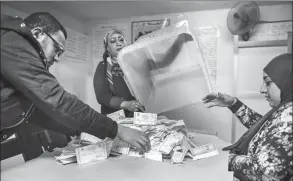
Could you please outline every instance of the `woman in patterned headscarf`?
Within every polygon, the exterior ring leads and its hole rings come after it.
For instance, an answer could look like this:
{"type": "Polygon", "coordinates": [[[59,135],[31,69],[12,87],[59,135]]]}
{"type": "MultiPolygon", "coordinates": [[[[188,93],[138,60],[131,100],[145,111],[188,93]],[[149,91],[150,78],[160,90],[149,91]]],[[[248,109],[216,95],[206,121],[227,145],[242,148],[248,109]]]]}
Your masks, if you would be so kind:
{"type": "Polygon", "coordinates": [[[239,118],[243,125],[248,128],[247,132],[234,144],[223,149],[224,150],[230,150],[229,163],[229,171],[234,171],[234,176],[242,181],[293,181],[293,166],[292,119],[292,53],[288,53],[277,56],[263,69],[263,78],[264,82],[261,89],[261,93],[263,93],[272,108],[268,113],[262,116],[253,111],[237,99],[226,94],[209,94],[202,101],[210,107],[216,106],[227,107],[239,118]]]}
{"type": "Polygon", "coordinates": [[[104,39],[104,43],[105,51],[103,55],[103,61],[98,64],[94,77],[94,87],[97,100],[101,106],[101,114],[109,114],[122,109],[124,110],[126,116],[129,117],[133,116],[133,112],[143,111],[144,107],[132,96],[126,84],[124,79],[124,75],[118,63],[117,58],[118,52],[127,45],[123,32],[117,29],[114,29],[107,34],[104,39]]]}

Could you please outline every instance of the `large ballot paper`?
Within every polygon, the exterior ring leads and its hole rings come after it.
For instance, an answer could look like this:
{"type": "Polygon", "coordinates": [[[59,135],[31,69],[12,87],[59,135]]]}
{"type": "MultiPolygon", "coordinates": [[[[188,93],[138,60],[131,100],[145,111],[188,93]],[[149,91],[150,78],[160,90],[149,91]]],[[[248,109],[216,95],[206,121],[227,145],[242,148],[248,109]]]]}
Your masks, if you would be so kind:
{"type": "Polygon", "coordinates": [[[75,149],[76,156],[77,160],[77,163],[80,165],[85,164],[90,162],[95,161],[106,159],[108,154],[107,153],[107,147],[106,142],[101,142],[99,143],[94,145],[90,145],[75,149]]]}
{"type": "Polygon", "coordinates": [[[187,21],[183,21],[175,25],[164,28],[143,36],[137,42],[122,49],[118,55],[118,62],[125,76],[125,81],[132,94],[138,101],[144,105],[147,113],[160,113],[168,111],[192,104],[200,103],[202,98],[212,91],[207,72],[207,67],[203,60],[203,57],[196,38],[189,29],[187,21]]]}

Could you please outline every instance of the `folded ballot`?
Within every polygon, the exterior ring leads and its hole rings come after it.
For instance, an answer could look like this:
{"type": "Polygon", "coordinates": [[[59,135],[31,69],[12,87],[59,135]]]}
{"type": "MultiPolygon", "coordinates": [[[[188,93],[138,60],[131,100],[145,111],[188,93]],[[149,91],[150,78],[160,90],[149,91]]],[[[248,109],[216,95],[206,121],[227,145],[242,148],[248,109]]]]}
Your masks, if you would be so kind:
{"type": "Polygon", "coordinates": [[[124,112],[125,111],[121,109],[121,110],[115,112],[107,115],[107,117],[108,117],[117,122],[121,119],[127,118],[126,117],[124,112]]]}
{"type": "Polygon", "coordinates": [[[134,112],[134,119],[133,124],[138,125],[157,125],[157,114],[145,113],[138,112],[134,112]]]}
{"type": "Polygon", "coordinates": [[[107,150],[107,142],[99,142],[99,143],[82,147],[75,149],[76,156],[77,160],[77,163],[80,165],[95,161],[102,160],[106,159],[108,155],[107,150]]]}
{"type": "Polygon", "coordinates": [[[198,146],[200,147],[191,148],[191,151],[193,160],[197,160],[210,157],[219,154],[219,153],[216,147],[214,146],[216,145],[210,144],[205,144],[207,145],[198,146]]]}

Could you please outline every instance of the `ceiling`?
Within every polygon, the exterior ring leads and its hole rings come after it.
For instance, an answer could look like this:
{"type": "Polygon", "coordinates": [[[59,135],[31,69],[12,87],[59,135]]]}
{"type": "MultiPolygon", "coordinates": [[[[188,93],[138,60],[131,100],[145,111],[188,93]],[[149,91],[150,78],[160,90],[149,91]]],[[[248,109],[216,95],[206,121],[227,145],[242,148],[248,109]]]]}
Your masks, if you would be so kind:
{"type": "MultiPolygon", "coordinates": [[[[111,19],[123,18],[137,16],[145,16],[159,14],[177,13],[193,11],[197,11],[218,9],[222,9],[231,8],[237,1],[165,1],[144,1],[140,0],[132,1],[123,1],[118,1],[53,1],[45,1],[41,2],[35,1],[17,1],[19,2],[11,1],[7,1],[4,3],[20,10],[27,10],[29,7],[33,10],[40,6],[45,7],[50,7],[60,11],[78,20],[85,21],[111,19]]],[[[287,2],[277,1],[257,1],[257,5],[271,5],[289,3],[293,3],[288,1],[287,2]]]]}

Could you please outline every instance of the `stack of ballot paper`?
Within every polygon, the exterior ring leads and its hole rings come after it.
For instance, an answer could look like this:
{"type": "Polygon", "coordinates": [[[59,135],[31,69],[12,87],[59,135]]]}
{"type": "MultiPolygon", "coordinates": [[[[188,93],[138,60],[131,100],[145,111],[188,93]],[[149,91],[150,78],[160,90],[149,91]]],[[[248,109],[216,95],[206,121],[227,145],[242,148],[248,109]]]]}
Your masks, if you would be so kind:
{"type": "Polygon", "coordinates": [[[113,142],[113,140],[102,140],[95,137],[86,133],[81,133],[79,144],[76,144],[76,140],[72,141],[69,145],[63,149],[61,155],[55,157],[57,162],[62,164],[64,165],[77,162],[80,165],[95,161],[106,159],[110,154],[112,148],[113,142]]]}
{"type": "Polygon", "coordinates": [[[64,165],[71,163],[73,163],[77,161],[75,153],[75,149],[80,147],[80,145],[71,144],[74,142],[72,142],[68,145],[70,146],[65,147],[62,151],[61,155],[59,156],[55,156],[57,163],[60,163],[64,165]]]}
{"type": "Polygon", "coordinates": [[[77,145],[75,140],[72,142],[76,144],[71,144],[63,150],[61,155],[56,158],[57,162],[64,164],[76,162],[80,165],[95,161],[103,160],[107,158],[111,155],[122,155],[143,158],[162,162],[163,161],[170,161],[170,163],[175,164],[183,163],[184,159],[189,157],[195,160],[206,158],[212,156],[217,155],[218,151],[214,145],[210,144],[199,146],[195,145],[187,134],[186,126],[183,120],[171,120],[164,116],[157,116],[157,114],[135,112],[133,118],[126,118],[123,110],[121,110],[108,115],[106,115],[121,125],[141,131],[149,136],[151,147],[150,151],[143,153],[137,150],[118,138],[112,139],[107,138],[102,140],[92,135],[82,132],[77,145]]]}
{"type": "Polygon", "coordinates": [[[77,160],[77,163],[80,165],[95,161],[107,159],[106,158],[109,156],[113,141],[102,141],[95,144],[89,145],[75,149],[76,156],[77,160]]]}
{"type": "Polygon", "coordinates": [[[216,149],[215,145],[211,144],[205,144],[207,145],[198,146],[200,147],[191,148],[191,151],[193,160],[197,160],[209,157],[214,156],[220,153],[218,152],[217,147],[216,149]]]}

